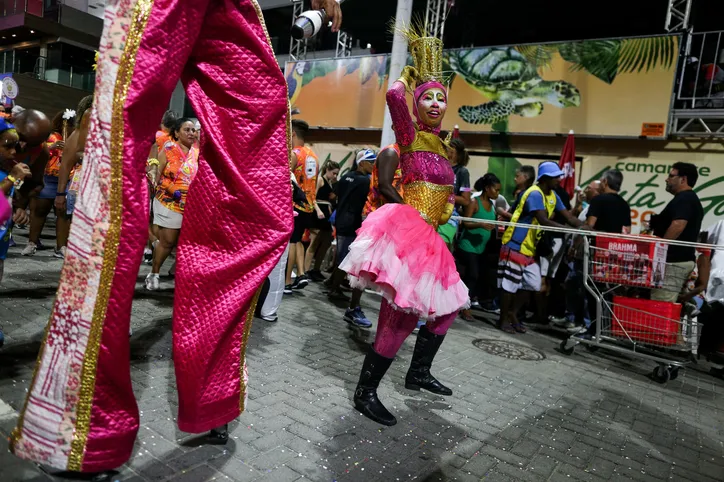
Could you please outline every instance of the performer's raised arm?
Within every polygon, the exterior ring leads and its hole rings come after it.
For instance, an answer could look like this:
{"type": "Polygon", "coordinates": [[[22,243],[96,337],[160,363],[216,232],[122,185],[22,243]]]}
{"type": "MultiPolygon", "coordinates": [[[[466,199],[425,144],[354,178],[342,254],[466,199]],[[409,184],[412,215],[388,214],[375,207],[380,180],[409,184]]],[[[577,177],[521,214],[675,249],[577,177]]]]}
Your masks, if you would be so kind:
{"type": "Polygon", "coordinates": [[[417,72],[413,67],[407,66],[403,71],[400,78],[392,84],[386,95],[397,143],[402,146],[407,146],[411,145],[415,137],[415,128],[414,123],[410,115],[406,99],[406,92],[414,83],[417,76],[417,72]]]}

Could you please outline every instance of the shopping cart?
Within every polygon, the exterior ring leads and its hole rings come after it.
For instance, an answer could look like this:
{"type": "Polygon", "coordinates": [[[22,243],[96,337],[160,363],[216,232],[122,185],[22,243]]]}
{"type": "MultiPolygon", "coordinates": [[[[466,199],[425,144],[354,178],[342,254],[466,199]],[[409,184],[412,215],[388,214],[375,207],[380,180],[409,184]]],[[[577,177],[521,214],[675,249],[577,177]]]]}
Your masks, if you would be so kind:
{"type": "Polygon", "coordinates": [[[635,356],[658,363],[651,376],[661,383],[677,378],[679,369],[692,361],[698,346],[700,329],[695,317],[680,304],[648,299],[653,289],[664,289],[679,292],[690,275],[675,264],[666,263],[667,245],[665,240],[643,237],[637,240],[598,236],[592,241],[584,236],[584,276],[586,289],[590,295],[589,311],[594,319],[595,329],[586,334],[573,335],[561,343],[560,350],[567,355],[573,354],[576,345],[582,344],[591,352],[601,348],[635,356]]]}

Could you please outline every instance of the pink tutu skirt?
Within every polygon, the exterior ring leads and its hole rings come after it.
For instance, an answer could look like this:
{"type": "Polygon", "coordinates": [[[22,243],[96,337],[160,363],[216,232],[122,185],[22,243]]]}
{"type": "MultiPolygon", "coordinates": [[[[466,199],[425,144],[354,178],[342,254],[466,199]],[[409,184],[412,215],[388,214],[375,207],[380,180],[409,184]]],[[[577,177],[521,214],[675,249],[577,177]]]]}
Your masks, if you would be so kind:
{"type": "Polygon", "coordinates": [[[373,287],[380,289],[385,297],[396,309],[415,314],[422,319],[429,320],[469,307],[468,290],[458,274],[453,257],[443,240],[412,206],[402,204],[386,204],[370,214],[357,232],[357,237],[339,268],[348,273],[351,287],[363,289],[373,287]]]}

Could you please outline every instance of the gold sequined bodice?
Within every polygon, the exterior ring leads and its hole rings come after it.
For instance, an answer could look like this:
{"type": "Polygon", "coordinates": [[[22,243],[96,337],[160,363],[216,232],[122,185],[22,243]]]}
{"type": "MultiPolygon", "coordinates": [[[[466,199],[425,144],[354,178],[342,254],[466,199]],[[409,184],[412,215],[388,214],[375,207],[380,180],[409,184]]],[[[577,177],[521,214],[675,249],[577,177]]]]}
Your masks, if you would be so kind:
{"type": "Polygon", "coordinates": [[[403,198],[404,202],[416,209],[427,222],[437,229],[441,217],[448,203],[450,196],[453,191],[453,185],[440,185],[424,181],[417,181],[404,185],[403,198]]]}

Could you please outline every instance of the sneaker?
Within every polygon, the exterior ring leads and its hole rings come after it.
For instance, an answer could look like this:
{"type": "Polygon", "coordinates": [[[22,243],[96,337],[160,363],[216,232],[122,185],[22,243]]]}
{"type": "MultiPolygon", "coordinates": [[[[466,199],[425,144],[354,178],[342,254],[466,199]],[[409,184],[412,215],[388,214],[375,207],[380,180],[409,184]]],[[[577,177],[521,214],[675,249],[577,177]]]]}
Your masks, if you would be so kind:
{"type": "Polygon", "coordinates": [[[477,299],[473,299],[475,300],[471,300],[471,308],[474,309],[480,310],[481,309],[481,305],[477,299]]]}
{"type": "Polygon", "coordinates": [[[296,278],[292,284],[292,289],[303,289],[309,284],[309,280],[306,275],[301,275],[296,278]]]}
{"type": "Polygon", "coordinates": [[[552,315],[547,319],[553,324],[557,326],[565,327],[567,328],[569,324],[572,324],[568,318],[566,317],[557,317],[552,315]]]}
{"type": "Polygon", "coordinates": [[[347,309],[344,315],[343,319],[347,322],[355,326],[363,328],[370,328],[372,325],[371,321],[367,319],[360,307],[357,307],[353,309],[347,309]]]}
{"type": "Polygon", "coordinates": [[[309,270],[306,275],[310,279],[314,282],[324,282],[328,279],[324,276],[323,276],[321,272],[316,270],[309,270]]]}
{"type": "Polygon", "coordinates": [[[144,251],[143,263],[148,265],[152,264],[153,258],[153,252],[150,248],[145,248],[144,251]]]}
{"type": "Polygon", "coordinates": [[[423,320],[419,320],[417,323],[416,327],[413,331],[413,333],[415,333],[419,332],[419,329],[427,323],[423,320]]]}
{"type": "Polygon", "coordinates": [[[278,316],[274,315],[275,316],[260,316],[261,319],[268,322],[277,322],[278,320],[278,316]]]}
{"type": "Polygon", "coordinates": [[[569,334],[574,335],[586,333],[588,330],[587,326],[576,325],[572,323],[573,326],[571,326],[566,328],[569,334]]]}
{"type": "Polygon", "coordinates": [[[34,256],[36,253],[37,249],[37,245],[34,243],[29,241],[25,248],[22,250],[21,255],[24,256],[34,256]]]}
{"type": "Polygon", "coordinates": [[[54,254],[53,255],[55,258],[64,259],[67,251],[67,247],[63,245],[63,247],[54,250],[54,254]]]}
{"type": "Polygon", "coordinates": [[[9,247],[16,247],[17,245],[12,235],[11,234],[9,241],[9,247]]]}
{"type": "Polygon", "coordinates": [[[283,292],[285,294],[292,294],[293,292],[293,285],[291,284],[287,284],[289,285],[285,285],[283,292]]]}
{"type": "Polygon", "coordinates": [[[160,289],[160,275],[157,273],[149,273],[145,280],[145,285],[147,290],[151,291],[155,291],[160,289]]]}

